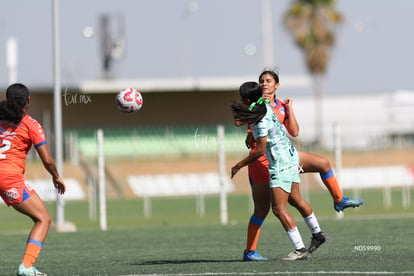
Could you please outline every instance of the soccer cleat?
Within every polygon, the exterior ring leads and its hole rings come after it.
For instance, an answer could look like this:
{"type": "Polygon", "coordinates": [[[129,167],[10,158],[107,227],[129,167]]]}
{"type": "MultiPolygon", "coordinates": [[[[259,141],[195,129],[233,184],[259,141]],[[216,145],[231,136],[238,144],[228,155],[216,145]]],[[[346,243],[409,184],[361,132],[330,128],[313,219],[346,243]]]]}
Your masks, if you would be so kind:
{"type": "Polygon", "coordinates": [[[323,232],[318,232],[320,233],[312,234],[311,242],[310,245],[308,249],[309,253],[313,253],[316,249],[318,249],[320,245],[321,245],[327,240],[328,236],[323,232]]]}
{"type": "Polygon", "coordinates": [[[302,248],[294,251],[289,254],[288,257],[284,258],[281,259],[284,260],[291,261],[302,260],[307,260],[309,256],[309,253],[307,249],[306,248],[302,248]]]}
{"type": "Polygon", "coordinates": [[[34,266],[27,268],[22,264],[20,264],[18,270],[16,271],[16,275],[19,276],[47,276],[47,274],[42,272],[38,271],[34,266]]]}
{"type": "Polygon", "coordinates": [[[243,253],[243,261],[266,261],[269,259],[264,257],[263,257],[258,253],[254,250],[246,252],[243,253]]]}
{"type": "Polygon", "coordinates": [[[338,203],[334,203],[334,209],[338,212],[342,211],[347,208],[351,207],[353,208],[358,207],[364,203],[363,199],[353,199],[343,196],[342,200],[338,203]]]}

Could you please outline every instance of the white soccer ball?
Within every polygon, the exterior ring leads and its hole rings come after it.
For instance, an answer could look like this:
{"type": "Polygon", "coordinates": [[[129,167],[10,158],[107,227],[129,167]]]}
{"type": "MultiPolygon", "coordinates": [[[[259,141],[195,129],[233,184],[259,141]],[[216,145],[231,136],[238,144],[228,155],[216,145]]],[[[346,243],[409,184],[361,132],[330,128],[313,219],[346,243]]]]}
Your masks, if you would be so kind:
{"type": "Polygon", "coordinates": [[[118,92],[115,99],[118,109],[123,112],[130,113],[135,112],[141,109],[143,105],[143,98],[140,92],[133,88],[125,88],[118,92]]]}

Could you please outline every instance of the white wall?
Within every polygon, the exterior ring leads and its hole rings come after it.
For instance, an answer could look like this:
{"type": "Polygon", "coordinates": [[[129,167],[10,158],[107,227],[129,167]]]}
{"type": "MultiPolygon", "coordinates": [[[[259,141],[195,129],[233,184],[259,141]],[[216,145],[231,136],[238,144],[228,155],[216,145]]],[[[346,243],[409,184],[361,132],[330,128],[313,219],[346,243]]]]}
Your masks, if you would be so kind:
{"type": "MultiPolygon", "coordinates": [[[[336,122],[340,127],[342,135],[341,136],[344,147],[360,147],[373,146],[385,142],[387,136],[392,133],[397,133],[414,134],[414,92],[401,90],[390,93],[368,94],[332,95],[324,95],[322,106],[323,126],[323,144],[327,147],[331,148],[333,143],[333,127],[336,122]]],[[[305,143],[313,140],[315,136],[315,107],[313,95],[306,96],[292,96],[295,113],[301,127],[299,139],[305,143]]]]}

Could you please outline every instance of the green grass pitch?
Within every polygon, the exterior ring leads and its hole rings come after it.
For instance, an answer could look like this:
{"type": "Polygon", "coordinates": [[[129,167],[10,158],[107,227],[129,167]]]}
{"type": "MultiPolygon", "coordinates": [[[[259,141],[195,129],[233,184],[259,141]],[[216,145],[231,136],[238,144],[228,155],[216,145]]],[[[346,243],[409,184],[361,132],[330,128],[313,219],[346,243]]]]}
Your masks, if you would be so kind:
{"type": "MultiPolygon", "coordinates": [[[[146,218],[143,214],[143,204],[142,200],[109,201],[107,205],[108,211],[108,230],[103,232],[99,230],[99,222],[89,218],[89,208],[87,202],[67,202],[65,210],[66,220],[73,222],[78,227],[78,232],[68,233],[50,232],[36,264],[40,270],[52,275],[389,275],[401,274],[414,275],[414,242],[413,233],[414,207],[405,208],[401,207],[401,195],[399,191],[393,191],[393,206],[387,209],[382,208],[382,191],[370,191],[359,194],[366,201],[361,208],[346,210],[344,218],[340,220],[336,219],[329,196],[325,193],[311,194],[310,201],[323,229],[329,236],[329,240],[306,261],[287,262],[280,259],[288,254],[292,249],[286,234],[273,214],[269,215],[264,225],[258,247],[259,252],[271,260],[266,262],[241,262],[241,256],[245,246],[246,226],[250,215],[248,195],[229,196],[228,202],[229,214],[229,224],[225,226],[219,225],[218,197],[205,197],[206,213],[203,217],[196,214],[195,198],[152,199],[152,217],[146,218]]],[[[20,261],[28,231],[31,225],[30,221],[10,208],[0,204],[0,216],[2,221],[0,225],[0,275],[12,275],[20,261]]],[[[306,245],[310,243],[310,233],[296,211],[292,209],[292,213],[297,218],[298,226],[306,245]]],[[[54,214],[54,203],[48,203],[47,208],[54,214]]]]}

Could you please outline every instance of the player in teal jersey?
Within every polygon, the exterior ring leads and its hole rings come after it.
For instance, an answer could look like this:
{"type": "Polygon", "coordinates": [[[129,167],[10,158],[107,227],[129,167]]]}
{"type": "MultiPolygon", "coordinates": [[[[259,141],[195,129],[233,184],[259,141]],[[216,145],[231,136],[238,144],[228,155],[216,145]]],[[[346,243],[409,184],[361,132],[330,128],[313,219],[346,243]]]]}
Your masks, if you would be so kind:
{"type": "Polygon", "coordinates": [[[269,173],[270,177],[269,181],[271,190],[272,204],[272,210],[275,215],[280,221],[293,245],[295,250],[291,253],[283,260],[300,260],[308,258],[309,253],[304,244],[295,221],[286,209],[288,202],[299,210],[304,218],[307,225],[313,234],[321,232],[320,226],[313,212],[312,208],[301,196],[299,190],[299,159],[298,154],[295,148],[288,138],[281,124],[267,103],[262,97],[262,90],[259,84],[255,82],[246,82],[240,86],[240,95],[243,103],[233,103],[232,108],[236,125],[250,124],[253,135],[256,141],[256,150],[251,153],[231,168],[231,178],[243,167],[255,161],[264,154],[269,162],[269,173]]]}

